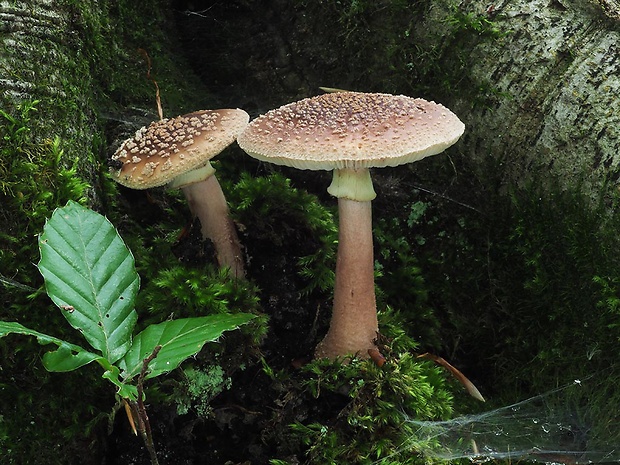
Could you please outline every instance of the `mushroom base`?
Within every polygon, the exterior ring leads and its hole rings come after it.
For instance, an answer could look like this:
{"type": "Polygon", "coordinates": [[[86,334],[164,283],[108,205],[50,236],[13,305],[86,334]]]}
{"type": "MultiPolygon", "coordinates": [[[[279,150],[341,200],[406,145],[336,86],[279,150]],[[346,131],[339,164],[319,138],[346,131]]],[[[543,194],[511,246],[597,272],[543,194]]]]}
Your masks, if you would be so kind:
{"type": "Polygon", "coordinates": [[[374,282],[374,268],[371,202],[362,202],[339,198],[339,241],[337,257],[333,312],[329,330],[326,336],[318,345],[315,352],[315,357],[332,359],[342,356],[353,355],[368,357],[368,350],[376,347],[373,341],[376,339],[378,330],[374,282]]]}

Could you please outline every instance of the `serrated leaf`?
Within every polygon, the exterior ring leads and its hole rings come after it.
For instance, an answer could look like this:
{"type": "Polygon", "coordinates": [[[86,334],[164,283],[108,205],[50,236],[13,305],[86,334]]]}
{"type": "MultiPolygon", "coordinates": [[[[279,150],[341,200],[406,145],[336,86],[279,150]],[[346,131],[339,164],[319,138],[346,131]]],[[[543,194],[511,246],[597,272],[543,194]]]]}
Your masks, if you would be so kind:
{"type": "Polygon", "coordinates": [[[43,362],[46,369],[50,371],[62,372],[71,371],[81,367],[94,361],[98,362],[103,366],[110,366],[109,362],[99,355],[93,353],[86,350],[81,347],[25,327],[17,322],[10,322],[0,321],[0,338],[12,334],[18,334],[36,337],[40,345],[55,344],[59,349],[45,354],[43,358],[43,362]]]}
{"type": "Polygon", "coordinates": [[[123,357],[131,345],[131,335],[137,319],[137,314],[133,308],[139,285],[139,278],[135,270],[133,257],[111,223],[105,217],[74,202],[69,202],[65,207],[57,209],[47,222],[39,240],[41,259],[38,266],[44,278],[48,295],[61,310],[69,323],[83,334],[87,341],[108,360],[113,363],[123,357]]]}
{"type": "Polygon", "coordinates": [[[231,315],[219,315],[173,320],[150,326],[136,336],[133,341],[132,347],[118,364],[123,372],[122,376],[125,382],[140,374],[145,359],[151,355],[157,346],[162,346],[156,357],[148,365],[149,372],[146,378],[152,378],[172,370],[179,366],[181,362],[199,352],[205,343],[217,340],[223,332],[235,329],[251,320],[256,315],[244,314],[235,314],[231,315]]]}

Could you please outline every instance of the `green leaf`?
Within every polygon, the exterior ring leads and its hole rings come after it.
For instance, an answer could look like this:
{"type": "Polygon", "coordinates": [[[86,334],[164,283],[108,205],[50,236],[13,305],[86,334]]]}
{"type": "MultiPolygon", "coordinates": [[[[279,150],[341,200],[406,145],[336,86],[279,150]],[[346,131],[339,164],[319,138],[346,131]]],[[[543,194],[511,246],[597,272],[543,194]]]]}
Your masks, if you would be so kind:
{"type": "Polygon", "coordinates": [[[139,285],[139,278],[135,270],[133,257],[111,223],[105,217],[74,202],[69,202],[65,207],[57,209],[47,222],[39,240],[41,258],[38,267],[44,277],[48,295],[62,310],[64,316],[72,326],[81,332],[89,343],[103,354],[104,358],[113,363],[122,358],[131,345],[131,335],[137,319],[137,314],[133,308],[139,285]]]}
{"type": "Polygon", "coordinates": [[[71,371],[81,367],[94,361],[98,362],[103,366],[110,366],[109,362],[99,355],[93,353],[86,350],[79,346],[69,343],[65,341],[27,328],[16,322],[10,322],[0,321],[0,338],[10,334],[18,334],[32,336],[36,337],[40,345],[56,344],[59,348],[55,351],[46,353],[43,358],[43,362],[46,369],[50,371],[62,372],[71,371]]]}
{"type": "Polygon", "coordinates": [[[157,346],[162,346],[157,355],[148,365],[149,372],[146,378],[152,378],[176,368],[187,358],[198,353],[206,342],[214,341],[220,337],[223,332],[235,329],[251,320],[256,315],[244,314],[235,314],[231,315],[216,315],[167,321],[159,324],[149,326],[135,337],[131,349],[118,364],[123,372],[122,377],[127,381],[140,374],[145,359],[151,355],[157,346]]]}
{"type": "Polygon", "coordinates": [[[103,378],[107,379],[118,387],[117,393],[120,397],[125,398],[132,400],[136,400],[138,392],[136,386],[124,383],[120,378],[120,369],[116,366],[110,366],[110,369],[105,372],[102,376],[103,378]]]}

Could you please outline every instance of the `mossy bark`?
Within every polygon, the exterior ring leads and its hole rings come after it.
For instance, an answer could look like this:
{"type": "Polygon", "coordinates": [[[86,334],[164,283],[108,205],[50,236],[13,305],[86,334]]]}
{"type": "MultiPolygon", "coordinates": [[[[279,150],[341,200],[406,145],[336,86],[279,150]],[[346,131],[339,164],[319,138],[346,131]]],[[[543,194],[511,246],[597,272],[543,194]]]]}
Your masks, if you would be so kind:
{"type": "Polygon", "coordinates": [[[31,1],[0,1],[0,14],[2,18],[0,33],[0,103],[6,112],[15,116],[15,108],[24,102],[39,101],[36,113],[30,114],[29,130],[35,141],[40,142],[59,136],[70,159],[77,156],[81,158],[81,175],[95,185],[95,177],[93,167],[92,148],[95,135],[95,109],[93,103],[93,91],[95,86],[91,77],[89,64],[84,58],[84,51],[81,47],[82,39],[74,27],[69,8],[61,2],[50,0],[31,1]]]}
{"type": "MultiPolygon", "coordinates": [[[[127,133],[157,118],[154,80],[158,83],[166,116],[197,108],[208,100],[206,93],[200,91],[200,83],[187,68],[170,30],[174,27],[169,0],[152,0],[136,5],[129,1],[30,0],[26,1],[0,1],[0,104],[3,110],[15,116],[19,103],[37,100],[37,112],[30,115],[29,130],[36,142],[60,136],[68,163],[78,158],[80,174],[93,186],[94,197],[98,188],[101,164],[107,154],[105,131],[120,125],[127,133]]],[[[100,201],[92,198],[95,205],[100,201]]]]}
{"type": "Polygon", "coordinates": [[[581,0],[542,1],[520,0],[495,2],[492,11],[484,2],[468,1],[461,6],[468,12],[490,18],[506,35],[497,41],[481,43],[474,48],[469,59],[469,64],[474,81],[490,83],[496,96],[488,105],[471,109],[471,99],[456,101],[454,110],[466,121],[468,135],[461,147],[464,153],[479,163],[489,156],[501,163],[504,182],[521,185],[531,179],[531,173],[557,176],[565,187],[581,186],[587,193],[600,188],[602,182],[609,179],[615,182],[620,175],[620,113],[616,111],[620,92],[620,22],[617,8],[608,2],[585,2],[581,0]]]}

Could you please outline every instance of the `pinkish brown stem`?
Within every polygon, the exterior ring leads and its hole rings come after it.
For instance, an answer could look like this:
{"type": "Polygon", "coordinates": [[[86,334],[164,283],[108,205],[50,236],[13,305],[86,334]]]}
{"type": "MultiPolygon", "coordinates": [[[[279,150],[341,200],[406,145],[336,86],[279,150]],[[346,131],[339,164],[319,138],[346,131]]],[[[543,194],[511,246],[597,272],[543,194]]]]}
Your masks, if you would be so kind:
{"type": "Polygon", "coordinates": [[[356,355],[368,358],[368,349],[375,348],[374,340],[377,336],[378,326],[375,297],[371,202],[350,200],[345,198],[339,198],[339,242],[337,256],[333,311],[330,327],[326,336],[316,349],[315,356],[319,358],[334,358],[347,355],[356,355]]]}
{"type": "Polygon", "coordinates": [[[227,203],[219,183],[215,175],[211,175],[205,180],[181,187],[188,202],[190,210],[194,216],[198,218],[201,224],[201,231],[204,239],[209,239],[213,242],[219,266],[229,268],[230,275],[236,278],[245,278],[245,272],[241,247],[234,224],[230,216],[227,203]]]}

